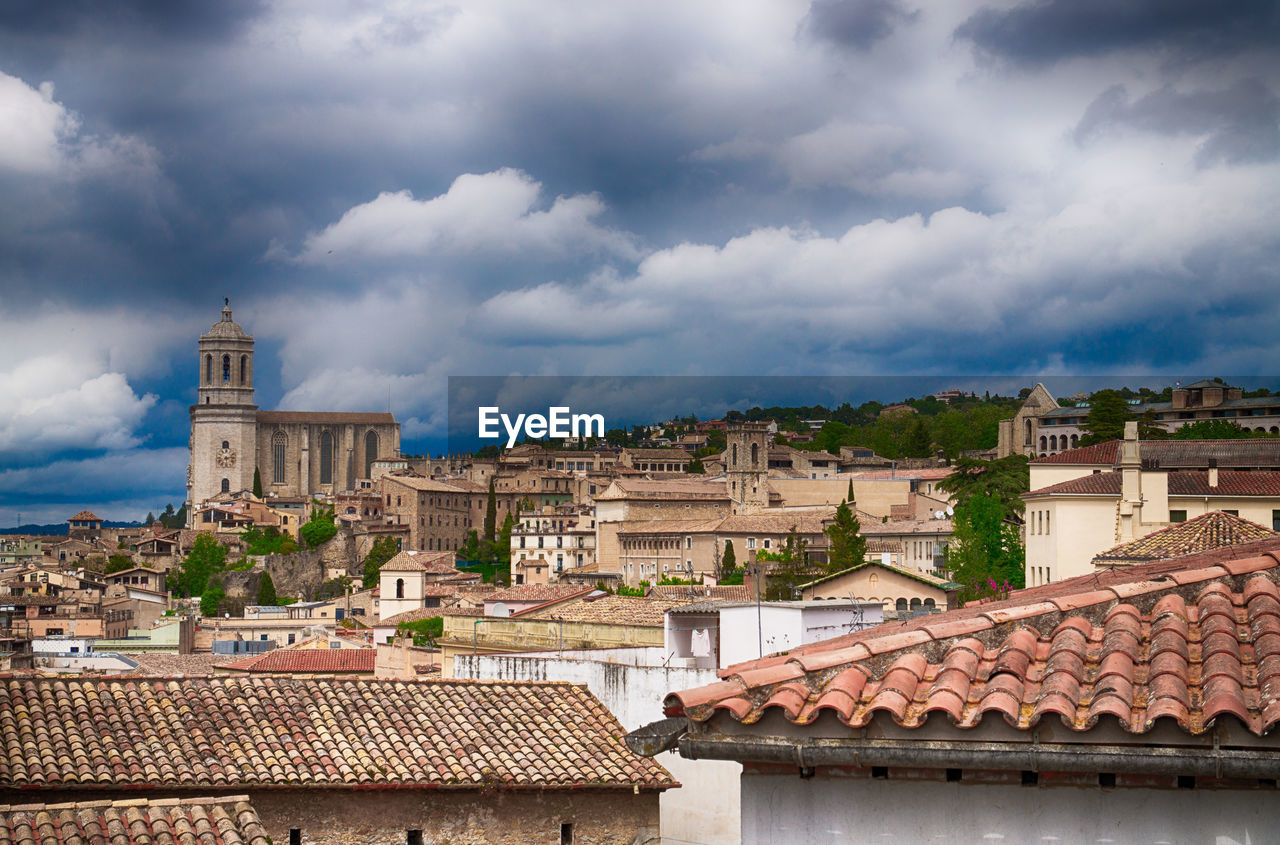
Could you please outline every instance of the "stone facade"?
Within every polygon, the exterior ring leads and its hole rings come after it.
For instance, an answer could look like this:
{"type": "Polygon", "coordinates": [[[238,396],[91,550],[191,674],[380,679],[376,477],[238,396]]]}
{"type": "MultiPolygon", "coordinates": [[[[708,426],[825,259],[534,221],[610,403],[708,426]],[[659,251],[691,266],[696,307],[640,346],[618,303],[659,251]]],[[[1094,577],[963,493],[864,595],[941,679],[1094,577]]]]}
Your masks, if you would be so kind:
{"type": "Polygon", "coordinates": [[[222,309],[222,319],[199,339],[197,403],[191,407],[190,461],[187,482],[187,511],[193,514],[198,505],[221,493],[252,490],[255,468],[259,471],[264,495],[286,497],[328,494],[357,489],[361,480],[370,478],[374,460],[399,456],[401,430],[390,413],[349,413],[260,411],[254,403],[253,371],[254,341],[233,319],[229,305],[222,309]]]}
{"type": "Polygon", "coordinates": [[[764,424],[743,422],[728,424],[725,470],[734,514],[749,513],[768,507],[769,502],[768,456],[769,450],[769,441],[767,428],[764,424]]]}

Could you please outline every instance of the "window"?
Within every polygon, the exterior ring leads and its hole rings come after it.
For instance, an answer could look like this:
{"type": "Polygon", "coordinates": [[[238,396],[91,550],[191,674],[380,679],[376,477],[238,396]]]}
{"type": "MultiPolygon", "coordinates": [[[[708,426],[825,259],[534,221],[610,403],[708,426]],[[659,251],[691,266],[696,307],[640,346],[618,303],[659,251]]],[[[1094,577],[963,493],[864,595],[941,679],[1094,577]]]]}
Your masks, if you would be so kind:
{"type": "Polygon", "coordinates": [[[292,633],[287,634],[287,644],[291,645],[295,643],[296,639],[296,634],[292,633]]]}
{"type": "Polygon", "coordinates": [[[406,839],[407,845],[423,845],[423,834],[421,829],[411,829],[406,832],[406,839]]]}
{"type": "Polygon", "coordinates": [[[212,355],[206,355],[205,364],[205,384],[211,384],[213,379],[213,360],[212,355]]]}
{"type": "Polygon", "coordinates": [[[259,636],[259,640],[262,641],[266,641],[268,638],[267,634],[264,633],[259,636]]]}
{"type": "Polygon", "coordinates": [[[1233,516],[1239,516],[1239,511],[1236,509],[1224,509],[1222,512],[1233,516]]]}
{"type": "Polygon", "coordinates": [[[574,832],[572,823],[561,823],[560,841],[560,845],[573,845],[574,841],[574,832]]]}
{"type": "Polygon", "coordinates": [[[226,493],[230,492],[230,480],[224,477],[221,481],[221,492],[226,493]]]}
{"type": "Polygon", "coordinates": [[[302,845],[301,834],[300,829],[290,829],[289,834],[289,845],[302,845]]]}
{"type": "Polygon", "coordinates": [[[756,547],[756,538],[747,538],[747,548],[750,550],[754,550],[756,547]]]}
{"type": "Polygon", "coordinates": [[[231,383],[231,357],[225,353],[222,358],[222,379],[224,383],[231,383]]]}
{"type": "Polygon", "coordinates": [[[242,355],[240,359],[239,382],[241,386],[245,386],[247,382],[248,359],[247,355],[242,355]]]}
{"type": "Polygon", "coordinates": [[[396,580],[396,598],[400,599],[404,597],[404,580],[401,578],[396,580]]]}
{"type": "Polygon", "coordinates": [[[371,477],[371,467],[373,462],[377,459],[379,448],[378,436],[375,431],[369,430],[366,435],[365,440],[365,452],[364,473],[363,477],[367,478],[371,477]]]}
{"type": "Polygon", "coordinates": [[[1169,521],[1172,523],[1181,523],[1187,521],[1187,512],[1184,508],[1183,510],[1170,510],[1169,515],[1169,521]]]}
{"type": "Polygon", "coordinates": [[[326,431],[321,435],[320,444],[320,484],[333,484],[333,460],[334,442],[332,434],[326,431]]]}
{"type": "Polygon", "coordinates": [[[685,541],[685,549],[691,549],[692,545],[692,536],[686,536],[685,541]]]}
{"type": "Polygon", "coordinates": [[[1272,513],[1273,530],[1280,531],[1280,510],[1273,510],[1272,513]]]}
{"type": "Polygon", "coordinates": [[[272,437],[273,484],[285,484],[285,462],[287,437],[283,431],[277,430],[272,437]]]}

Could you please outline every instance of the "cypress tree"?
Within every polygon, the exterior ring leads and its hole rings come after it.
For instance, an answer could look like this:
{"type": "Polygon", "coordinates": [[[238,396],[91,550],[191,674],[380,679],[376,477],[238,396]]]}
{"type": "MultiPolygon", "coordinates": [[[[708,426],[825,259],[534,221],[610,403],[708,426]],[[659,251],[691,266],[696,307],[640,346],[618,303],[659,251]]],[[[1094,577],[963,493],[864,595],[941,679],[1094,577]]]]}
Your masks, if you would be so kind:
{"type": "Polygon", "coordinates": [[[259,468],[255,466],[253,481],[253,487],[252,492],[255,497],[259,499],[263,499],[263,491],[259,469],[259,468]]]}

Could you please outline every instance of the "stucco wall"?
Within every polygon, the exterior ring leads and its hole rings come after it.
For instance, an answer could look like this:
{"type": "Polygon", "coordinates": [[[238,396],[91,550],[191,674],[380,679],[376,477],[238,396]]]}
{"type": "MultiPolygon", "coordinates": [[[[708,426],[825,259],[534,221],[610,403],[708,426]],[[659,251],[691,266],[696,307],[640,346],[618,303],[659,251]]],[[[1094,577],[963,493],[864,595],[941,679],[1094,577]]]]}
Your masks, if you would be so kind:
{"type": "Polygon", "coordinates": [[[1280,821],[1280,806],[1273,791],[1246,791],[1042,786],[993,785],[830,776],[821,773],[807,780],[794,775],[745,773],[742,777],[742,841],[803,843],[896,842],[967,843],[973,842],[1044,843],[1253,843],[1274,841],[1280,821]]]}

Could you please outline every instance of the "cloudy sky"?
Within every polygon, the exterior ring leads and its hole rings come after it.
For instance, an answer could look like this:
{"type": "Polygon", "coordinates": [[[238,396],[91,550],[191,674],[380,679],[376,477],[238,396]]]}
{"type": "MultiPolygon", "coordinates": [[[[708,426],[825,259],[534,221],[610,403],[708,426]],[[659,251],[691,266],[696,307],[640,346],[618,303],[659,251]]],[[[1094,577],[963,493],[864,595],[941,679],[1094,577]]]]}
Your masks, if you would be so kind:
{"type": "Polygon", "coordinates": [[[1275,2],[1178,0],[822,0],[470,3],[305,0],[155,3],[27,0],[0,10],[0,444],[0,522],[60,520],[86,504],[110,519],[136,518],[184,495],[188,405],[195,399],[195,337],[217,319],[224,295],[258,343],[258,404],[269,409],[384,409],[390,399],[409,448],[427,448],[443,435],[447,376],[513,374],[1141,374],[1266,375],[1279,372],[1277,248],[1280,244],[1280,13],[1275,2]]]}

